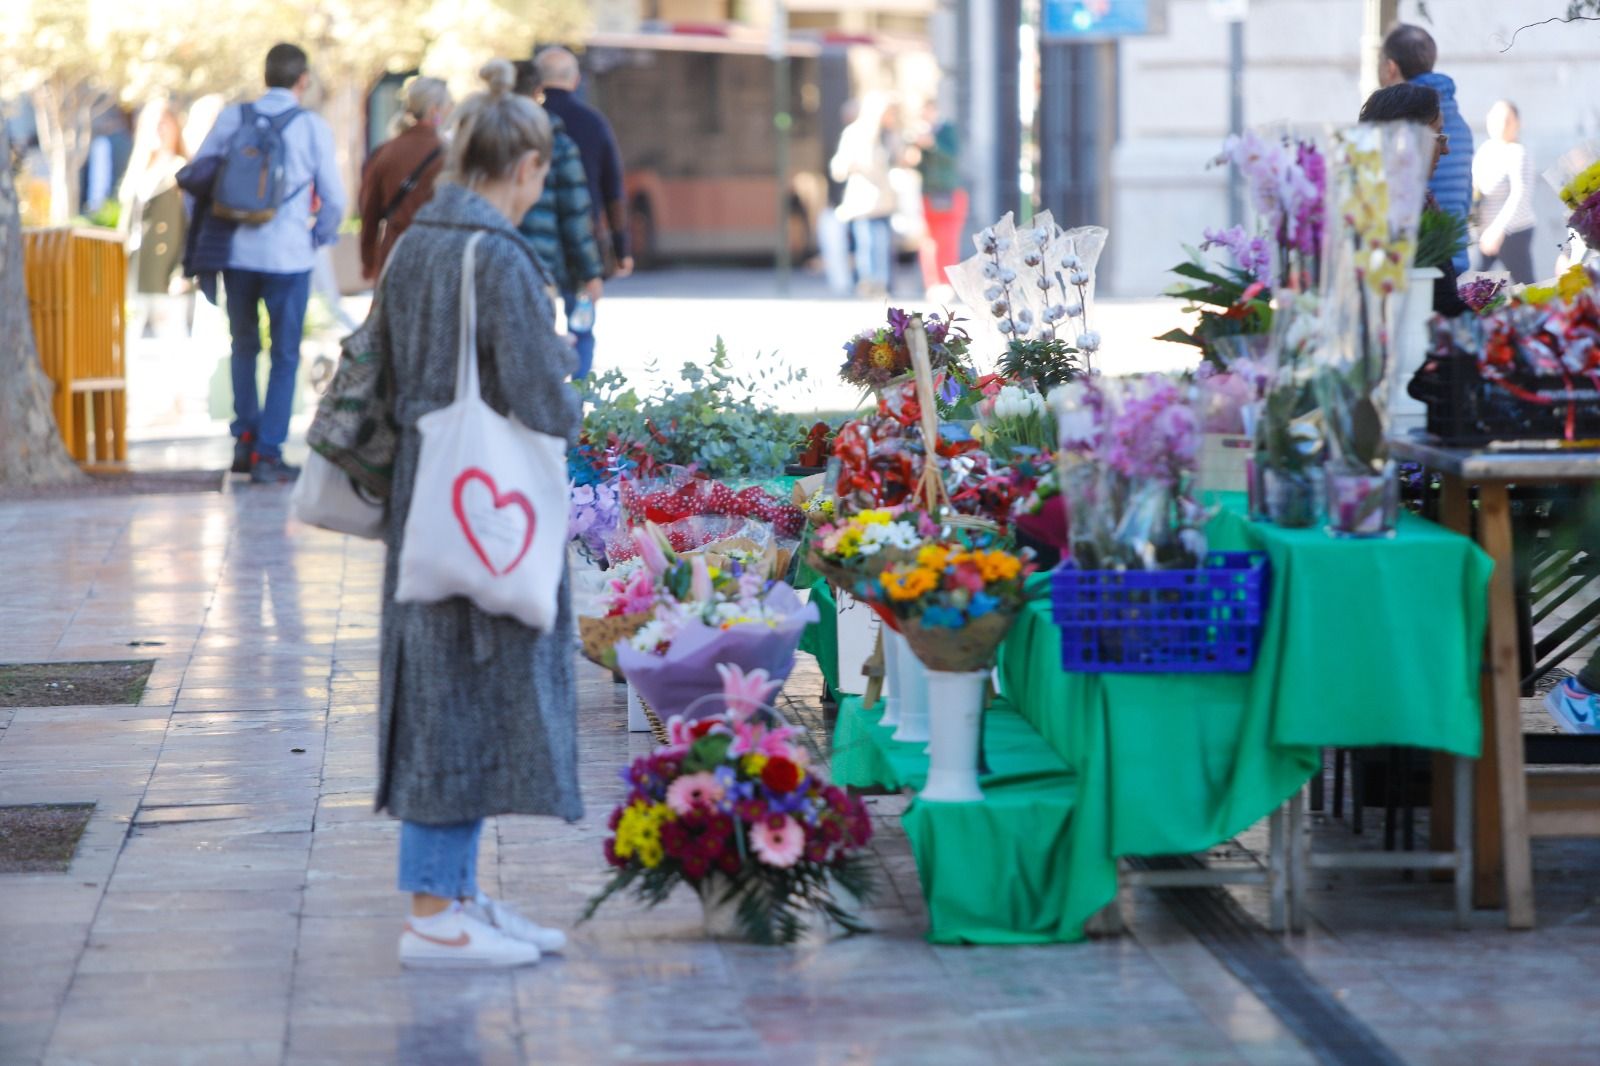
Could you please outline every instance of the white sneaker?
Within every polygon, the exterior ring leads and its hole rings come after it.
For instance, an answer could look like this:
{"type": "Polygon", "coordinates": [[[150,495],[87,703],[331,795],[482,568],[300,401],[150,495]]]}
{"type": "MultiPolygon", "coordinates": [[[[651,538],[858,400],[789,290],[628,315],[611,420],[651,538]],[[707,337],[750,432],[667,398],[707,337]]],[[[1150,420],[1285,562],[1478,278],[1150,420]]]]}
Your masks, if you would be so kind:
{"type": "Polygon", "coordinates": [[[503,934],[522,942],[536,945],[541,953],[552,954],[562,951],[568,941],[565,934],[560,930],[539,925],[523,915],[510,905],[480,893],[476,900],[464,905],[464,913],[490,925],[503,934]]]}
{"type": "Polygon", "coordinates": [[[445,912],[426,918],[409,917],[399,942],[399,958],[402,965],[409,967],[458,968],[511,968],[538,963],[541,954],[537,945],[507,935],[486,922],[465,912],[461,904],[455,902],[445,912]]]}

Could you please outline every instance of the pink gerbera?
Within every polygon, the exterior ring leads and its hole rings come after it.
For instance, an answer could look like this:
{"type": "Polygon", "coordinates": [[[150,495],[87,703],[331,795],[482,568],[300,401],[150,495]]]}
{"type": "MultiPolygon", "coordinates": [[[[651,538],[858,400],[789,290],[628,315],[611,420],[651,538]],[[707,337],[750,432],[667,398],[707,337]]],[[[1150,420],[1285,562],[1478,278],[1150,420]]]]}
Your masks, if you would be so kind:
{"type": "Polygon", "coordinates": [[[710,772],[701,772],[683,776],[674,781],[667,790],[666,801],[671,810],[680,815],[685,815],[695,810],[712,810],[725,793],[723,787],[710,772]]]}
{"type": "Polygon", "coordinates": [[[804,829],[799,823],[787,815],[776,815],[752,826],[750,830],[751,845],[758,858],[769,866],[784,868],[793,866],[803,855],[805,843],[804,829]]]}

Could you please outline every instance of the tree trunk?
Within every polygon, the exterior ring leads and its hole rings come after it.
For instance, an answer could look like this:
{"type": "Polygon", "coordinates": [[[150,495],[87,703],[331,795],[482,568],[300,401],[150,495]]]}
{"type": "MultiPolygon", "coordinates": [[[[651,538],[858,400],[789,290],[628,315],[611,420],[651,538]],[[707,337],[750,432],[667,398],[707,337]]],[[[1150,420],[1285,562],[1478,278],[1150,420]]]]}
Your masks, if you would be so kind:
{"type": "MultiPolygon", "coordinates": [[[[9,166],[0,166],[0,486],[33,485],[78,479],[83,476],[66,451],[51,408],[52,385],[45,376],[36,349],[24,280],[19,201],[9,166]]],[[[0,123],[0,160],[9,160],[9,145],[5,123],[0,123]]]]}
{"type": "Polygon", "coordinates": [[[83,84],[72,85],[49,81],[38,87],[31,95],[37,121],[40,146],[49,161],[51,198],[49,219],[52,225],[64,225],[79,213],[81,195],[80,176],[88,159],[93,133],[93,117],[98,105],[104,101],[105,95],[83,84]]]}

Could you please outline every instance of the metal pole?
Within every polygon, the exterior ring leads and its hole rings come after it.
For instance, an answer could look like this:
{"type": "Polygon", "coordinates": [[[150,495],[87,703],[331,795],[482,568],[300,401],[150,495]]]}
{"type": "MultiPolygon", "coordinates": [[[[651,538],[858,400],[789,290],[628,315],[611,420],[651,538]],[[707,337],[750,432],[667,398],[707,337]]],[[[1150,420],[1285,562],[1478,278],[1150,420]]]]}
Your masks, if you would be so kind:
{"type": "MultiPolygon", "coordinates": [[[[1231,21],[1229,28],[1229,82],[1230,90],[1229,113],[1229,132],[1237,136],[1244,131],[1244,23],[1242,19],[1231,21]]],[[[1242,224],[1244,217],[1244,194],[1242,176],[1238,167],[1229,167],[1229,217],[1230,227],[1242,224]]]]}
{"type": "Polygon", "coordinates": [[[790,95],[790,64],[787,48],[787,13],[785,0],[775,0],[770,48],[774,69],[774,117],[776,176],[776,279],[779,296],[786,296],[789,291],[791,268],[791,254],[789,228],[790,216],[790,141],[792,122],[790,95]]]}
{"type": "Polygon", "coordinates": [[[1364,0],[1364,20],[1361,44],[1360,92],[1362,101],[1379,88],[1379,70],[1382,41],[1387,29],[1399,19],[1399,0],[1364,0]]]}

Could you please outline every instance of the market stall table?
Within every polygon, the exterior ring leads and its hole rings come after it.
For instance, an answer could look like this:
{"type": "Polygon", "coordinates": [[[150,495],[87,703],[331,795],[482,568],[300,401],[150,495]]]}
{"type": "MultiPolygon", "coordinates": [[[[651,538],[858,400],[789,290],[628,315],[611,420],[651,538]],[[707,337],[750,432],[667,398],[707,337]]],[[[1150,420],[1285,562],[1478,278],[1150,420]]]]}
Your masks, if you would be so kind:
{"type": "Polygon", "coordinates": [[[1478,489],[1476,539],[1495,564],[1489,592],[1487,675],[1481,702],[1485,744],[1476,779],[1475,900],[1486,907],[1504,903],[1510,928],[1531,928],[1535,922],[1530,838],[1537,836],[1600,836],[1600,774],[1527,775],[1525,766],[1521,723],[1518,630],[1513,574],[1512,516],[1508,488],[1512,484],[1600,484],[1600,451],[1557,449],[1516,451],[1448,447],[1414,439],[1398,438],[1390,442],[1394,456],[1442,474],[1441,519],[1451,529],[1472,536],[1473,516],[1468,493],[1471,486],[1478,489]]]}
{"type": "MultiPolygon", "coordinates": [[[[1065,825],[1037,824],[1035,834],[1062,852],[1062,898],[1048,897],[1003,867],[988,866],[988,886],[1017,915],[1017,892],[1032,892],[1034,913],[1058,914],[1055,939],[1079,938],[1085,922],[1117,895],[1119,857],[1198,853],[1230,839],[1283,805],[1320,769],[1320,748],[1408,744],[1472,758],[1479,750],[1478,681],[1489,561],[1466,539],[1408,514],[1393,540],[1337,540],[1315,530],[1284,530],[1248,522],[1230,509],[1213,521],[1210,533],[1213,548],[1266,550],[1273,561],[1271,599],[1257,665],[1249,674],[1068,674],[1060,668],[1060,630],[1051,622],[1045,574],[1034,578],[1034,596],[1000,651],[1001,690],[1008,704],[1067,768],[1058,788],[1072,795],[1065,825]]],[[[913,803],[904,820],[919,861],[934,939],[945,940],[939,907],[949,876],[983,884],[984,854],[970,854],[961,866],[923,864],[932,823],[959,805],[913,803]]],[[[852,727],[853,709],[842,704],[840,734],[852,727]]]]}

